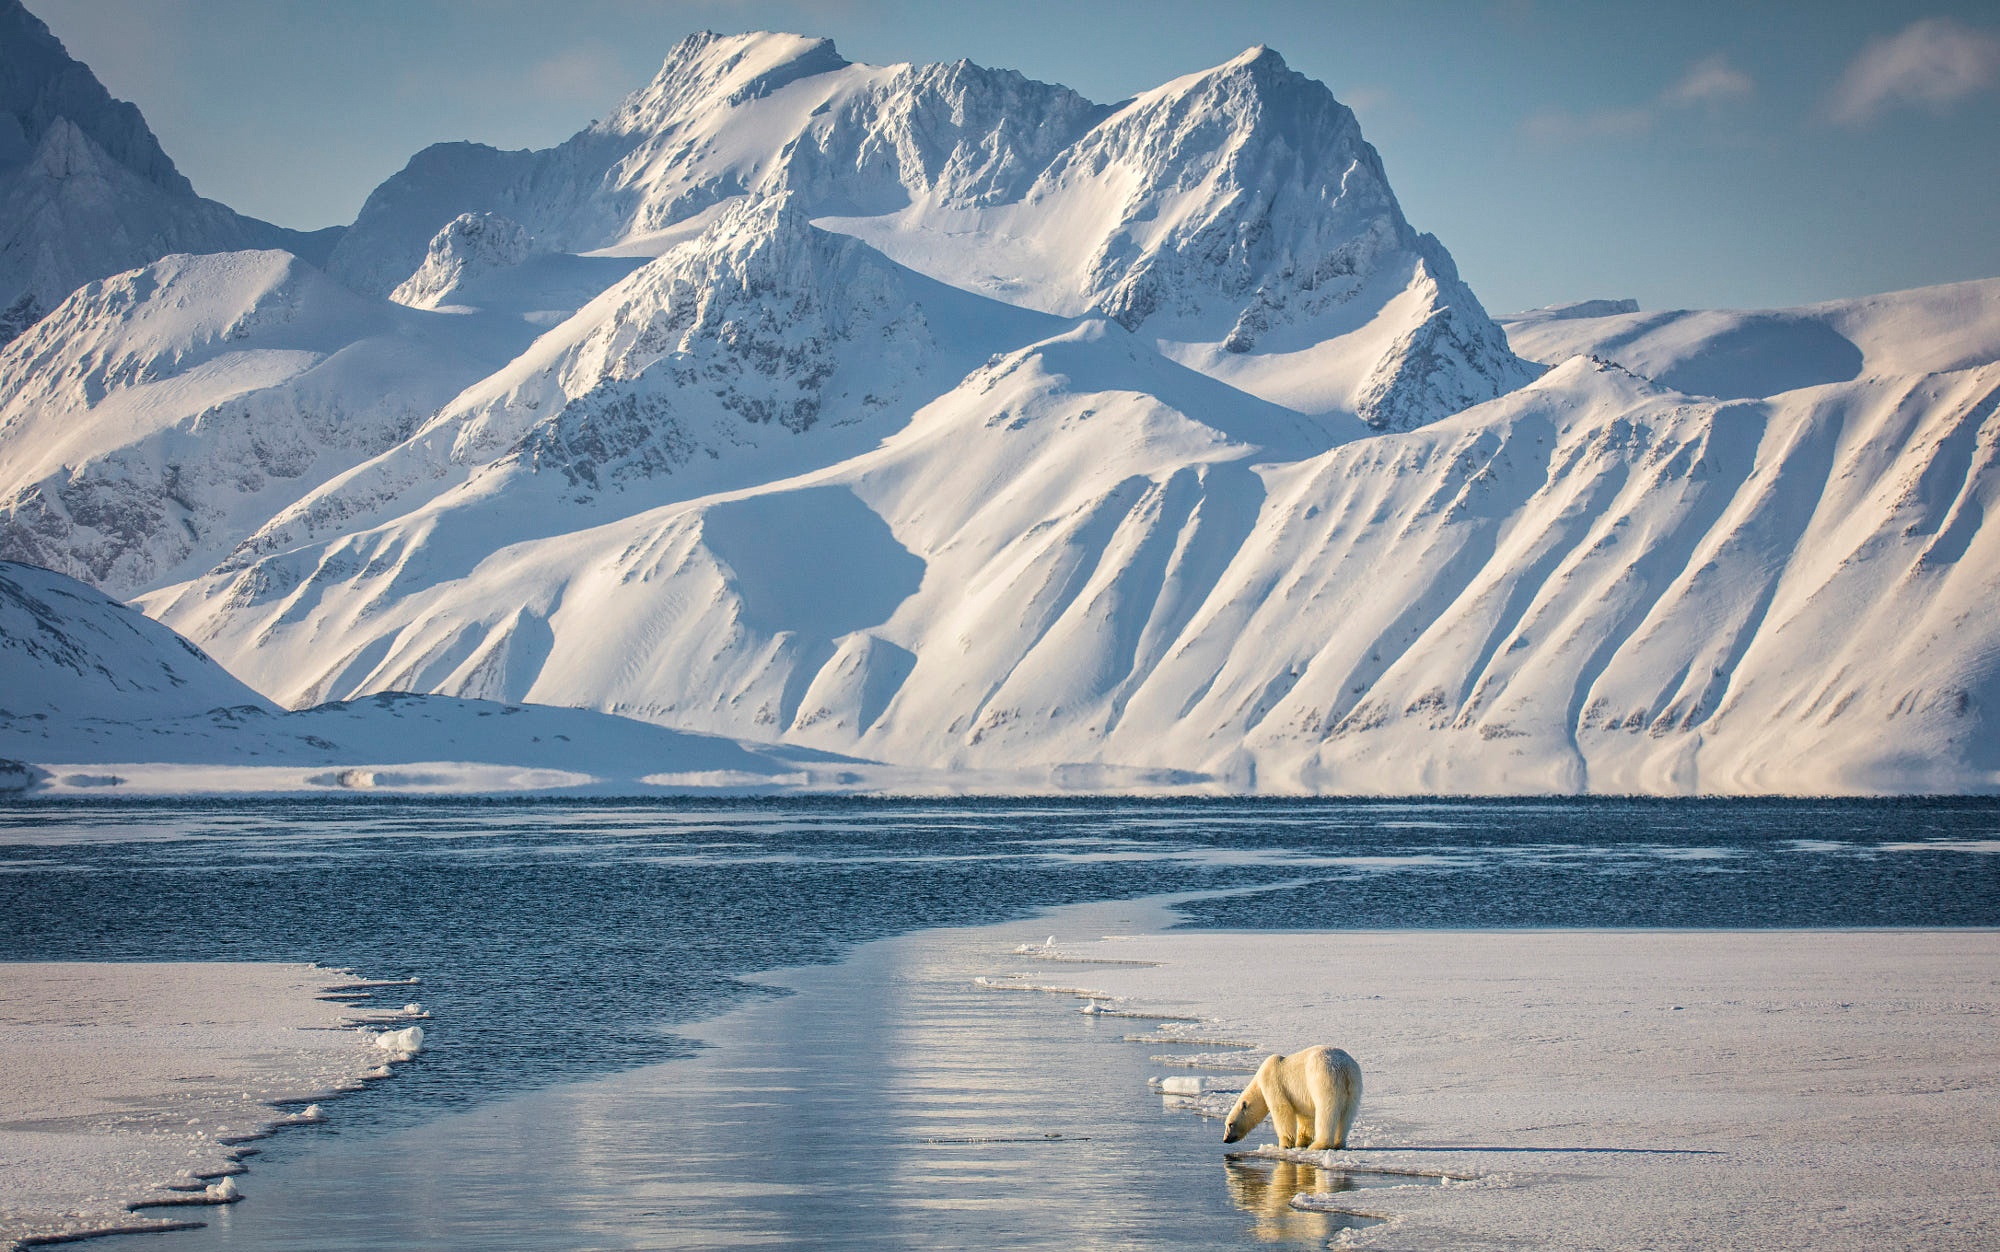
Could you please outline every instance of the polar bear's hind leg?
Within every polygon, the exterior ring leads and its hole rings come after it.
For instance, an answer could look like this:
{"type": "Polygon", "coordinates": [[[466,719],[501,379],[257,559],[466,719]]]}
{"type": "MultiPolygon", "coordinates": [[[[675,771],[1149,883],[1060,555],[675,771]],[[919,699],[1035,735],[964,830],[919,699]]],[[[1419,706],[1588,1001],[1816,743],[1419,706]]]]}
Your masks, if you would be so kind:
{"type": "Polygon", "coordinates": [[[1348,1132],[1358,1108],[1361,1090],[1361,1076],[1358,1064],[1344,1051],[1334,1048],[1322,1048],[1308,1080],[1314,1099],[1314,1126],[1310,1147],[1314,1150],[1345,1150],[1348,1132]]]}
{"type": "Polygon", "coordinates": [[[1357,1113],[1362,1093],[1362,1075],[1358,1063],[1342,1050],[1333,1049],[1329,1055],[1330,1067],[1333,1071],[1336,1113],[1331,1138],[1332,1147],[1341,1150],[1346,1149],[1348,1132],[1357,1113]]]}

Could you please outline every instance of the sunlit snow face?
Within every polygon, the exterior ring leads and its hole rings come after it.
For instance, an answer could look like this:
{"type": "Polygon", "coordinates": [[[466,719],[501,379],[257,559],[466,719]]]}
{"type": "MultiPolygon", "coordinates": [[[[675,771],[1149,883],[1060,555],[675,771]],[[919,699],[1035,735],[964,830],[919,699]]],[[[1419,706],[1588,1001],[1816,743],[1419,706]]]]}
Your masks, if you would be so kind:
{"type": "Polygon", "coordinates": [[[1253,1085],[1245,1091],[1232,1108],[1225,1124],[1224,1143],[1234,1143],[1242,1139],[1259,1125],[1268,1115],[1268,1107],[1257,1087],[1253,1085]]]}

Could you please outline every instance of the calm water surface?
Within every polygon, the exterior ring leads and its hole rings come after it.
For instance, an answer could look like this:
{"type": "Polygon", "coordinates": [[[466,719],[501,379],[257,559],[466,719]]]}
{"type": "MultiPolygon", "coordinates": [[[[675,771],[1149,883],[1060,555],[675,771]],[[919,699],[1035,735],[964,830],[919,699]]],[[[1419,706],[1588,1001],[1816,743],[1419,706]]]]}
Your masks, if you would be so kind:
{"type": "Polygon", "coordinates": [[[1288,1187],[1334,1185],[1222,1161],[1205,1123],[1163,1113],[1144,1088],[1146,1049],[1052,1001],[1029,1006],[968,987],[1007,951],[991,934],[930,929],[989,925],[1055,905],[1088,906],[1082,925],[1113,928],[1154,906],[1105,903],[1168,893],[1221,892],[1181,905],[1182,924],[1238,928],[2000,926],[2000,802],[912,802],[833,800],[618,804],[384,802],[24,806],[0,809],[0,959],[308,959],[384,977],[419,976],[432,1023],[426,1054],[392,1080],[344,1103],[328,1127],[271,1139],[248,1181],[253,1198],[195,1234],[112,1241],[136,1248],[822,1246],[1325,1247],[1331,1219],[1287,1211],[1288,1187]],[[749,973],[841,961],[773,987],[749,973]],[[1072,1109],[1097,1130],[1085,1148],[1072,1109]]]}

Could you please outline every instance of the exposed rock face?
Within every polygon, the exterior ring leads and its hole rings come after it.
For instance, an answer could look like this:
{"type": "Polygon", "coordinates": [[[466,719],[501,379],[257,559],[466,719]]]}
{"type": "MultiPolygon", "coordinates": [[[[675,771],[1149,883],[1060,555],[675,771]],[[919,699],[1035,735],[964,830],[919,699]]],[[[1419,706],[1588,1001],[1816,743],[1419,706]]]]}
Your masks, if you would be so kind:
{"type": "Polygon", "coordinates": [[[533,240],[524,227],[508,218],[492,213],[465,213],[452,220],[431,240],[424,263],[389,295],[392,301],[417,308],[436,308],[453,303],[452,299],[469,281],[491,272],[519,265],[533,253],[533,240]]]}
{"type": "Polygon", "coordinates": [[[14,337],[85,282],[149,263],[172,252],[211,252],[280,246],[319,259],[333,243],[325,231],[309,236],[238,215],[221,204],[200,198],[161,148],[135,106],[112,98],[85,66],[71,58],[46,27],[16,0],[0,0],[0,222],[7,223],[0,255],[0,344],[14,337]]]}

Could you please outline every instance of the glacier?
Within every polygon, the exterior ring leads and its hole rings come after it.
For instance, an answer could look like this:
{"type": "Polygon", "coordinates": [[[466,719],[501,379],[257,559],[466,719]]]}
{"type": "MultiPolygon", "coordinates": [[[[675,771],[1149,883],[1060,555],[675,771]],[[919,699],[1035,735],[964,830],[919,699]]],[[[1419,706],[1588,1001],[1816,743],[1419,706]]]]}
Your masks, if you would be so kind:
{"type": "MultiPolygon", "coordinates": [[[[1241,793],[1793,793],[1993,790],[2000,782],[2000,634],[1990,619],[2000,562],[1983,530],[2000,436],[2000,280],[1980,281],[1788,310],[1647,312],[1612,299],[1490,317],[1439,241],[1409,225],[1351,111],[1262,46],[1113,106],[975,63],[869,67],[805,36],[696,34],[592,127],[543,152],[438,144],[380,186],[327,252],[181,245],[78,283],[0,353],[0,558],[45,567],[135,604],[272,704],[264,711],[459,706],[595,718],[599,750],[629,764],[645,735],[681,734],[670,754],[757,784],[1005,791],[1184,790],[1241,793]]],[[[69,749],[14,714],[18,757],[69,749]]],[[[597,771],[565,750],[579,787],[644,776],[635,765],[597,771]]]]}

